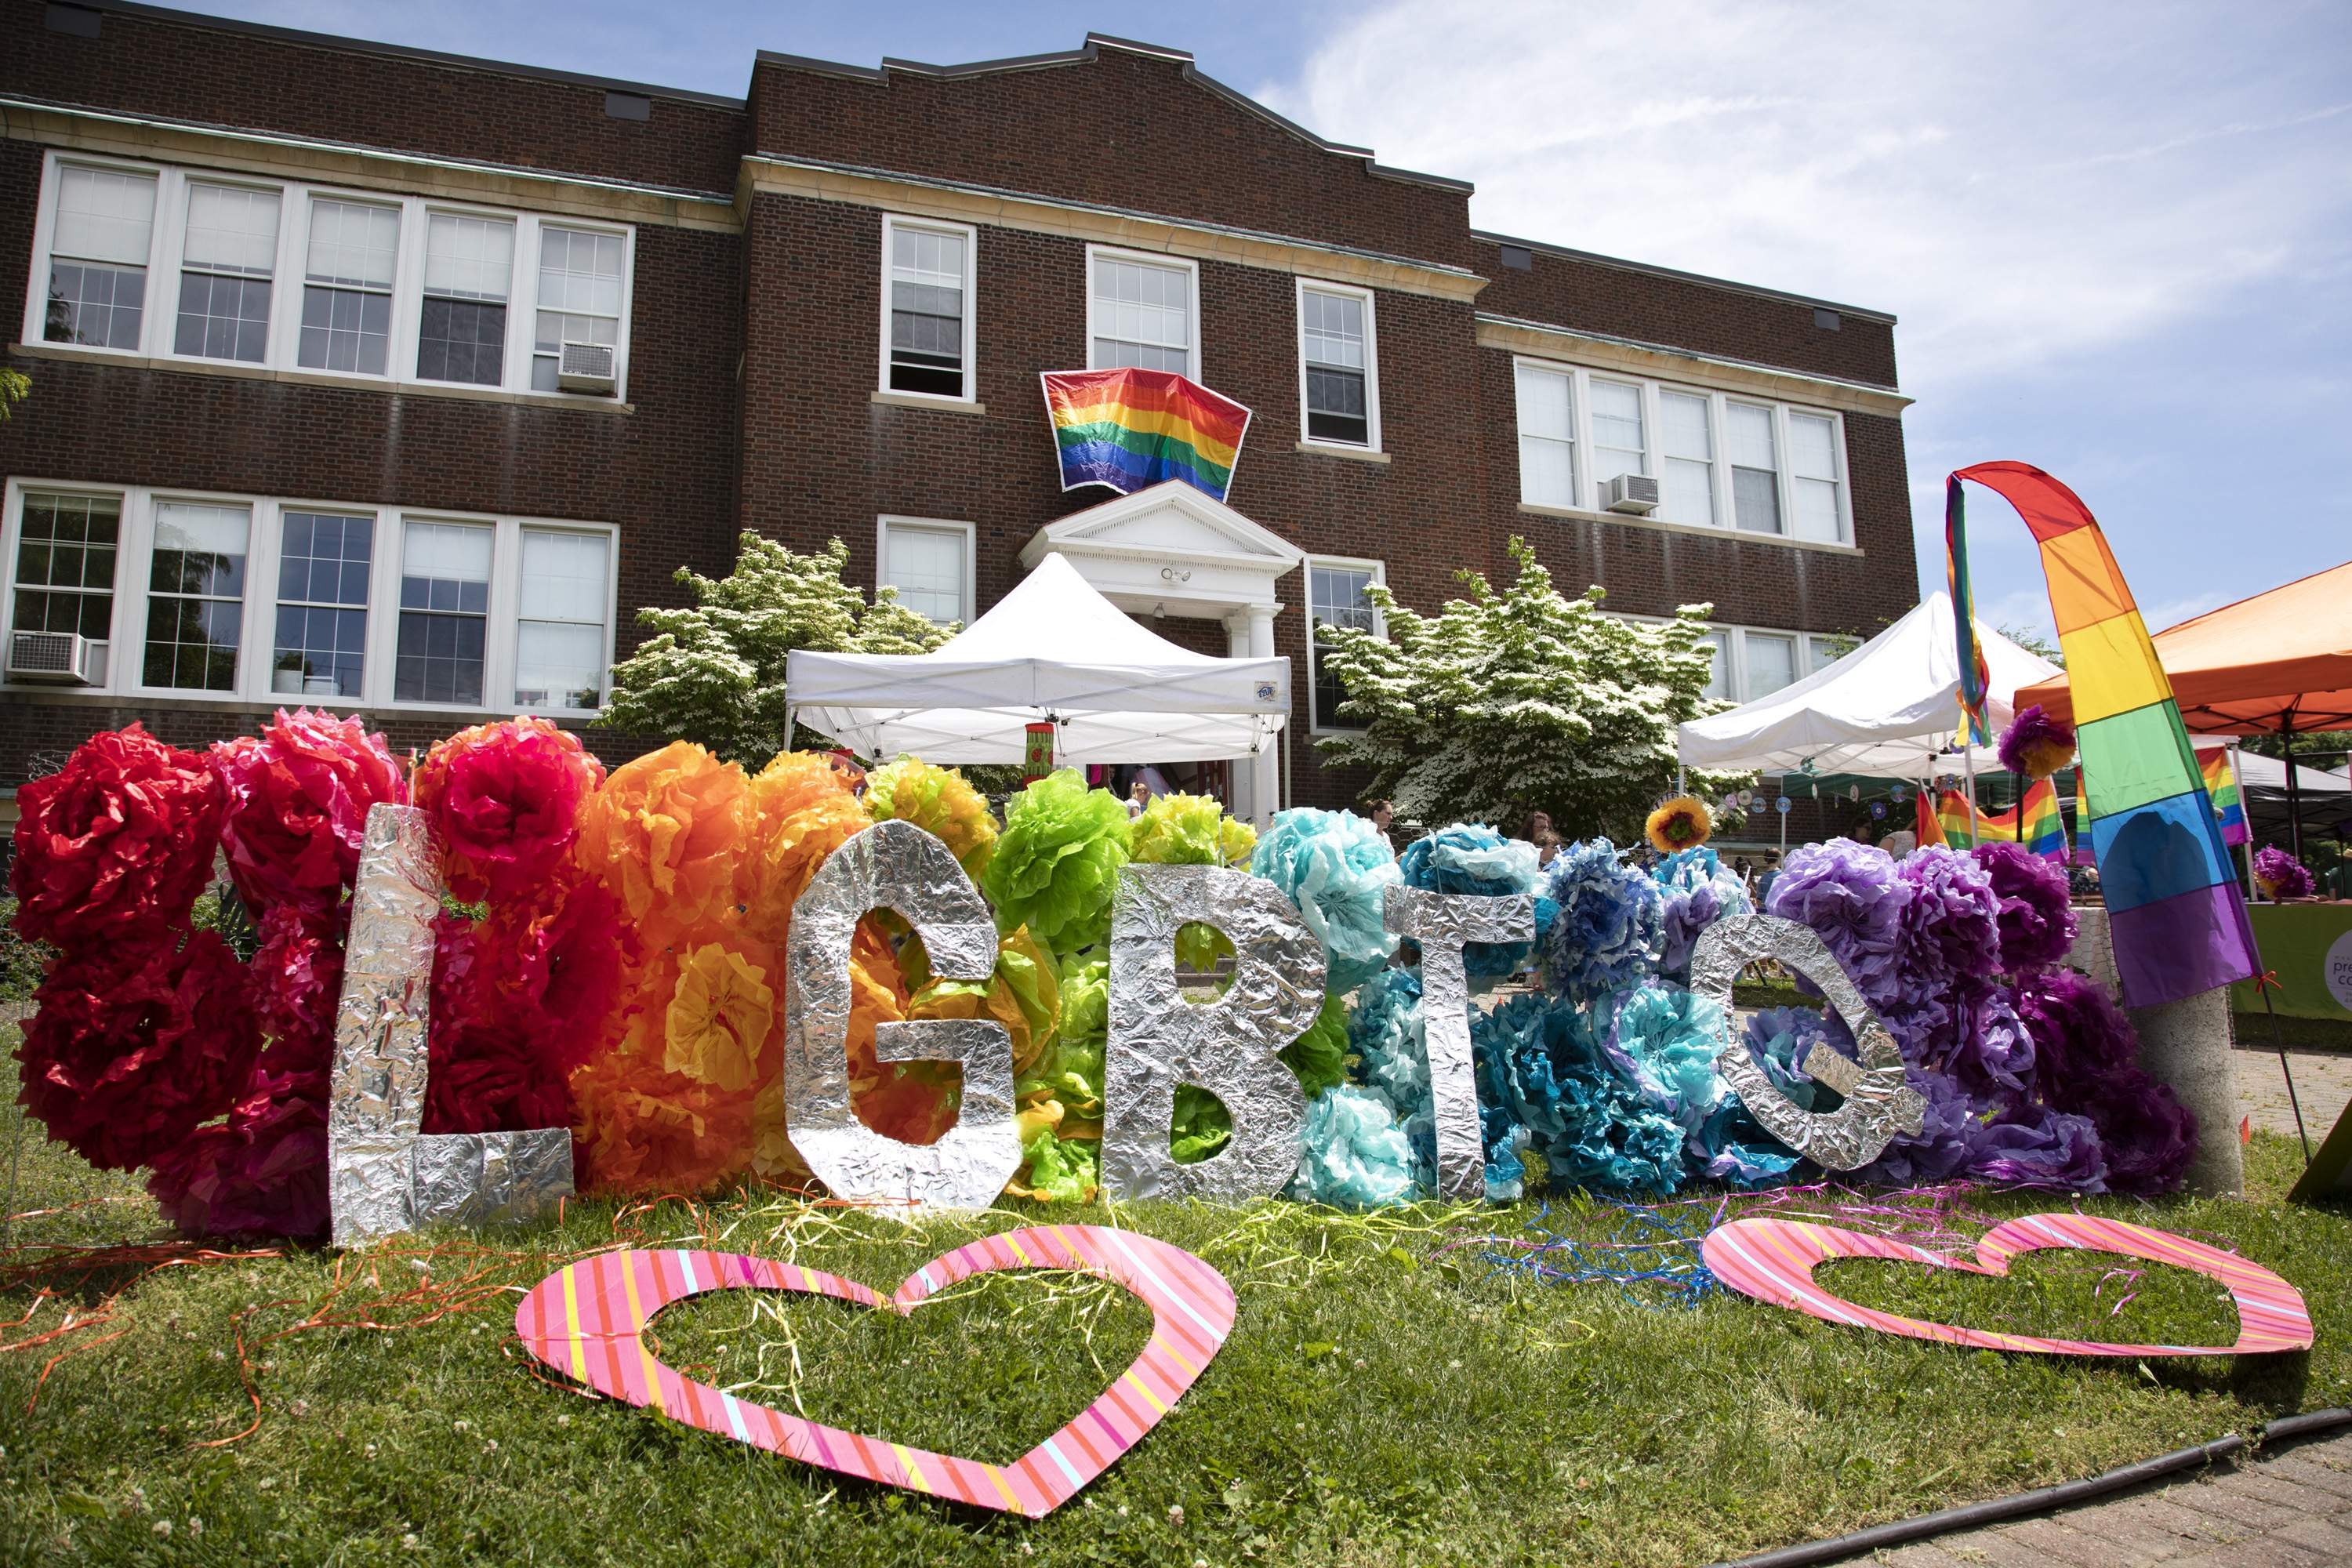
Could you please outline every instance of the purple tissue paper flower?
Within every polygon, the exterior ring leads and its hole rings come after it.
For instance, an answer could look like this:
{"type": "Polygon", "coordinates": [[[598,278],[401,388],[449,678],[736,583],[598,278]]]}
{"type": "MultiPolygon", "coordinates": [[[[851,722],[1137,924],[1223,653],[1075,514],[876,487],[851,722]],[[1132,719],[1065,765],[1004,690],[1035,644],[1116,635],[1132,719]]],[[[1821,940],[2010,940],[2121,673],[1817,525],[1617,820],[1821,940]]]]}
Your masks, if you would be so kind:
{"type": "Polygon", "coordinates": [[[2077,931],[2064,870],[2047,858],[2014,843],[1995,842],[1979,845],[1971,853],[1987,876],[2000,906],[1997,918],[2000,969],[2017,977],[2061,963],[2072,948],[2077,931]]]}
{"type": "Polygon", "coordinates": [[[1998,961],[1998,918],[2000,903],[1983,868],[1969,855],[1935,845],[1917,849],[1902,861],[1897,873],[1914,894],[1904,910],[1902,955],[1916,978],[1981,976],[1990,972],[1998,961]]]}
{"type": "Polygon", "coordinates": [[[1767,913],[1801,922],[1816,931],[1874,1005],[1898,994],[1905,912],[1915,892],[1897,874],[1895,863],[1885,851],[1840,837],[1792,850],[1771,887],[1767,913]]]}

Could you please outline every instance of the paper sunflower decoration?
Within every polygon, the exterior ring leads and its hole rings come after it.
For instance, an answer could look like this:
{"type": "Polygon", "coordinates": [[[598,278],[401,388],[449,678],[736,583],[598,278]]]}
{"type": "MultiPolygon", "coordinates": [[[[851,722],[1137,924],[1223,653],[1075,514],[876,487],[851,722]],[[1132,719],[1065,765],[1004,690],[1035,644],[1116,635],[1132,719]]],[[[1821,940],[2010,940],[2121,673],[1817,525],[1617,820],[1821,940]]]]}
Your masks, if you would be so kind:
{"type": "Polygon", "coordinates": [[[1670,855],[1705,844],[1712,831],[1713,816],[1706,804],[1695,796],[1680,795],[1668,800],[1648,816],[1644,827],[1649,843],[1662,854],[1670,855]]]}
{"type": "Polygon", "coordinates": [[[2038,703],[2021,710],[1999,739],[1998,752],[2005,768],[2035,779],[2048,778],[2073,762],[2078,740],[2074,728],[2048,714],[2038,703]]]}

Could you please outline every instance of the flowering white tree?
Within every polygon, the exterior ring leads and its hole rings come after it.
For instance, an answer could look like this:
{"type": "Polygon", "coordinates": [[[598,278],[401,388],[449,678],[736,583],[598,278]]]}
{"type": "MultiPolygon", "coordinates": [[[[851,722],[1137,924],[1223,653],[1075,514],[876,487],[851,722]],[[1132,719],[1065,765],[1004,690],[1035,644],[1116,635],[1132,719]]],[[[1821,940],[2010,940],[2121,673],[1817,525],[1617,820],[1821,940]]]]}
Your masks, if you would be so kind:
{"type": "Polygon", "coordinates": [[[712,581],[681,566],[676,575],[696,600],[691,607],[646,607],[637,620],[655,631],[628,659],[614,666],[614,700],[595,722],[602,727],[676,736],[697,742],[725,759],[756,769],[786,746],[786,655],[794,648],[908,655],[930,651],[953,635],[898,603],[894,588],[881,587],[869,607],[861,590],[842,581],[849,552],[838,538],[816,554],[800,554],[753,532],[740,535],[738,562],[726,578],[712,581]]]}
{"type": "MultiPolygon", "coordinates": [[[[1570,838],[1605,832],[1622,843],[1638,841],[1643,817],[1675,784],[1676,725],[1726,706],[1705,696],[1712,663],[1703,619],[1712,605],[1686,605],[1662,626],[1629,622],[1602,612],[1600,586],[1573,600],[1558,592],[1531,546],[1515,536],[1508,544],[1519,573],[1509,591],[1498,594],[1480,573],[1460,574],[1469,594],[1428,617],[1403,606],[1381,584],[1368,590],[1386,618],[1386,638],[1362,629],[1320,626],[1318,660],[1344,687],[1339,716],[1366,727],[1318,739],[1328,760],[1372,771],[1367,797],[1391,796],[1399,815],[1437,826],[1458,819],[1490,822],[1514,832],[1526,811],[1541,808],[1570,838]]],[[[1747,776],[1706,774],[1688,782],[1710,795],[1748,782],[1747,776]]]]}

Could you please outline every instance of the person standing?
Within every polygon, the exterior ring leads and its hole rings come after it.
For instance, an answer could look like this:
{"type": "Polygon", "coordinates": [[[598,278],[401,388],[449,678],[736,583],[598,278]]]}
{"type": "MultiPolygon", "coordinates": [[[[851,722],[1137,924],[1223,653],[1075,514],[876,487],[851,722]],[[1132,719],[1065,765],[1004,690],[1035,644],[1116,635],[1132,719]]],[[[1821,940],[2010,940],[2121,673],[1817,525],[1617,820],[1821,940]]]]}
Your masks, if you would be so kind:
{"type": "Polygon", "coordinates": [[[1150,785],[1139,775],[1130,784],[1127,804],[1128,813],[1131,820],[1141,816],[1151,797],[1150,785]]]}
{"type": "Polygon", "coordinates": [[[1766,850],[1764,854],[1764,865],[1760,875],[1755,880],[1752,895],[1755,905],[1759,910],[1766,910],[1772,885],[1779,874],[1780,854],[1778,850],[1766,850]]]}
{"type": "Polygon", "coordinates": [[[1548,866],[1559,851],[1562,840],[1554,828],[1548,814],[1540,810],[1531,810],[1526,819],[1522,837],[1537,848],[1538,867],[1548,866]]]}

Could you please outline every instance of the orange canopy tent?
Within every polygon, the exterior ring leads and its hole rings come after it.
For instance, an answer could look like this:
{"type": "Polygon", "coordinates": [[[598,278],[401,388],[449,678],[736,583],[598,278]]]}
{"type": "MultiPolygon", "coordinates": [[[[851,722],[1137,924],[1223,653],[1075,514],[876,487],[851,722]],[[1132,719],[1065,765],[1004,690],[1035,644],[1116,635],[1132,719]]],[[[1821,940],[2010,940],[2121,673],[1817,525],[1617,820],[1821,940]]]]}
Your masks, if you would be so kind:
{"type": "MultiPolygon", "coordinates": [[[[2352,728],[2352,562],[2198,616],[2153,636],[2152,641],[2189,731],[2202,734],[2292,733],[2352,728]]],[[[2017,689],[2016,707],[2038,703],[2051,715],[2071,722],[2074,709],[2067,677],[2062,676],[2017,689]]]]}

